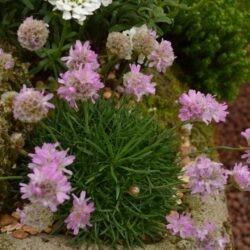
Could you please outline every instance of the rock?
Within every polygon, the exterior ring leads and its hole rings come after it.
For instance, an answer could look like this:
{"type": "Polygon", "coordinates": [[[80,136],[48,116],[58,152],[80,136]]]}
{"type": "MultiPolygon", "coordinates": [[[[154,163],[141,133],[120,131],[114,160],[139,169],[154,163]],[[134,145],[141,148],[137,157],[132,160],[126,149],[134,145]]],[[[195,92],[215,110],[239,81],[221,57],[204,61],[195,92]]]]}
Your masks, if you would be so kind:
{"type": "Polygon", "coordinates": [[[26,232],[20,229],[20,230],[13,231],[12,234],[13,237],[19,239],[23,239],[27,238],[29,234],[26,232]]]}
{"type": "Polygon", "coordinates": [[[0,227],[2,227],[12,224],[17,223],[17,219],[7,214],[3,214],[5,215],[1,215],[0,218],[0,227]]]}
{"type": "Polygon", "coordinates": [[[12,212],[11,216],[18,220],[20,219],[20,217],[19,213],[15,211],[16,212],[12,212]]]}
{"type": "Polygon", "coordinates": [[[19,223],[15,222],[15,223],[5,226],[1,228],[1,232],[6,232],[8,234],[13,231],[16,230],[18,230],[22,228],[22,225],[19,223]]]}
{"type": "Polygon", "coordinates": [[[25,224],[22,228],[22,230],[32,235],[37,235],[39,232],[36,228],[26,225],[25,224]]]}
{"type": "Polygon", "coordinates": [[[52,232],[52,228],[51,227],[47,227],[47,228],[43,230],[44,232],[48,234],[52,232]]]}

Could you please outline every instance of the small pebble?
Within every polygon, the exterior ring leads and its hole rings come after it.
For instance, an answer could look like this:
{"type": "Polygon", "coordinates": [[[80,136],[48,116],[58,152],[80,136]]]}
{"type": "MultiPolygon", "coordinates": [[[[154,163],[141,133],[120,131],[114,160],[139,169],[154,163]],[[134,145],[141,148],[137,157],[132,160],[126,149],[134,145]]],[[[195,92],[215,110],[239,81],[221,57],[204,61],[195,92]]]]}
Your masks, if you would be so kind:
{"type": "Polygon", "coordinates": [[[22,239],[27,238],[29,234],[26,232],[22,230],[15,230],[17,231],[13,231],[12,234],[13,237],[18,239],[22,239]]]}

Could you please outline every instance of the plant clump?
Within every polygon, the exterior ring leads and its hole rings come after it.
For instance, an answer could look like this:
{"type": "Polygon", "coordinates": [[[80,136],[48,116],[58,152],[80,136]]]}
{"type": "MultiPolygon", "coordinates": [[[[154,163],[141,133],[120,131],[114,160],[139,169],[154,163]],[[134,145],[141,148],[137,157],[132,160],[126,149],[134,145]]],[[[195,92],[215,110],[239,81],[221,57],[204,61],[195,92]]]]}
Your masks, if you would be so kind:
{"type": "Polygon", "coordinates": [[[178,61],[185,73],[185,77],[191,87],[209,93],[214,94],[223,99],[231,99],[235,97],[238,92],[240,86],[249,79],[250,71],[250,63],[247,57],[247,46],[249,42],[249,27],[250,29],[249,11],[244,11],[239,8],[239,1],[218,0],[210,1],[204,1],[199,5],[200,0],[185,0],[184,3],[188,5],[194,4],[198,5],[188,10],[182,10],[175,18],[175,23],[173,29],[168,31],[167,35],[173,38],[175,45],[175,50],[178,51],[177,55],[178,61]]]}
{"type": "Polygon", "coordinates": [[[79,104],[77,112],[61,101],[57,103],[55,113],[49,118],[44,120],[44,125],[32,133],[32,145],[40,145],[44,142],[59,142],[63,148],[69,147],[71,152],[75,155],[76,159],[74,163],[67,168],[73,173],[69,178],[75,194],[72,215],[66,219],[70,212],[71,206],[69,200],[60,206],[56,216],[61,221],[66,220],[68,227],[73,229],[75,233],[86,224],[80,224],[74,219],[80,206],[89,206],[89,213],[81,217],[83,222],[87,220],[91,212],[90,222],[93,226],[87,231],[80,231],[75,240],[80,241],[86,238],[99,242],[100,240],[113,245],[120,243],[129,246],[140,243],[144,237],[154,238],[164,232],[164,214],[176,206],[176,190],[180,183],[179,179],[180,169],[176,164],[177,146],[171,132],[160,127],[155,120],[142,113],[136,108],[109,101],[99,100],[94,105],[90,102],[79,104]],[[95,212],[93,206],[87,205],[82,194],[79,201],[77,197],[85,189],[94,202],[95,212]],[[130,187],[137,187],[136,189],[130,187]]]}

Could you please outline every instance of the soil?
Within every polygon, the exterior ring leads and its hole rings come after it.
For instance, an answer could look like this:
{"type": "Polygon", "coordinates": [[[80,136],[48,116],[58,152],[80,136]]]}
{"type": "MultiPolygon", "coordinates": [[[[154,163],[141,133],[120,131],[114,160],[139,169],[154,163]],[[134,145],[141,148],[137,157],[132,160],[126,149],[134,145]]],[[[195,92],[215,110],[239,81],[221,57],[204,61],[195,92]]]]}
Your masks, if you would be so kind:
{"type": "MultiPolygon", "coordinates": [[[[247,146],[246,140],[242,137],[240,133],[247,128],[250,128],[250,83],[243,86],[237,99],[233,102],[229,103],[229,115],[226,123],[223,123],[218,126],[217,140],[219,145],[224,145],[236,147],[241,145],[242,146],[247,146]]],[[[232,189],[227,192],[227,196],[228,206],[232,227],[234,239],[235,249],[238,250],[250,250],[250,192],[240,192],[232,189]]],[[[223,164],[229,169],[233,167],[235,163],[241,161],[241,153],[234,151],[220,151],[220,158],[223,164]]]]}

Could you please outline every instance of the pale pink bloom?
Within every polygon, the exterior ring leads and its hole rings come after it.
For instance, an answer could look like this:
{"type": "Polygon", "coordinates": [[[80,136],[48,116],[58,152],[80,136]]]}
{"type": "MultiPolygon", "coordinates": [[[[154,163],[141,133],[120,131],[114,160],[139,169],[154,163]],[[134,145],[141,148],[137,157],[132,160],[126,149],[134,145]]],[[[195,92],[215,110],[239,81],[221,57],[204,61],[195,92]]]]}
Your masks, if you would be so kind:
{"type": "Polygon", "coordinates": [[[231,173],[234,178],[235,182],[239,185],[239,187],[245,191],[250,191],[250,171],[248,167],[249,166],[244,165],[241,163],[237,164],[235,164],[234,168],[231,173]]]}
{"type": "Polygon", "coordinates": [[[170,213],[172,214],[165,217],[168,223],[166,226],[166,228],[170,230],[173,235],[177,235],[178,234],[181,238],[186,239],[184,238],[189,238],[193,237],[195,232],[195,228],[193,222],[191,218],[191,214],[184,214],[186,213],[179,214],[178,212],[174,211],[170,213]]]}
{"type": "Polygon", "coordinates": [[[48,102],[49,100],[53,98],[53,94],[49,94],[45,95],[44,91],[41,92],[36,90],[32,88],[28,88],[24,85],[20,92],[15,97],[13,103],[13,108],[14,118],[19,120],[23,122],[32,123],[38,122],[42,119],[48,115],[49,109],[53,109],[54,105],[48,102]]]}
{"type": "Polygon", "coordinates": [[[216,231],[216,227],[215,224],[211,223],[206,223],[204,226],[200,227],[196,227],[195,239],[196,243],[196,248],[194,249],[214,250],[225,250],[226,248],[226,246],[229,241],[226,237],[222,237],[217,235],[216,231]]]}
{"type": "Polygon", "coordinates": [[[22,225],[26,225],[32,227],[36,229],[40,232],[51,226],[52,226],[54,219],[54,215],[52,211],[48,208],[46,208],[36,203],[31,203],[24,206],[23,210],[17,209],[16,211],[20,217],[20,222],[22,225]]]}
{"type": "Polygon", "coordinates": [[[179,102],[182,106],[179,112],[179,117],[181,121],[196,120],[205,122],[207,124],[211,123],[213,119],[216,122],[225,121],[225,119],[228,113],[226,110],[227,109],[227,105],[225,103],[221,103],[217,102],[213,96],[209,94],[205,96],[203,93],[191,89],[188,93],[184,93],[180,96],[179,101],[179,102]]]}
{"type": "Polygon", "coordinates": [[[3,70],[8,70],[14,67],[15,62],[14,59],[11,54],[7,53],[4,52],[2,48],[0,48],[0,71],[3,70]]]}
{"type": "Polygon", "coordinates": [[[81,66],[77,69],[70,71],[65,72],[65,73],[60,75],[58,82],[62,85],[57,91],[58,95],[70,103],[71,107],[77,108],[76,101],[86,101],[90,99],[94,104],[96,100],[99,96],[97,92],[105,86],[100,79],[100,75],[92,69],[92,64],[86,64],[83,66],[81,66]]]}
{"type": "Polygon", "coordinates": [[[66,200],[70,199],[69,194],[71,190],[71,186],[66,177],[56,167],[52,166],[48,166],[41,168],[34,168],[32,173],[27,175],[30,179],[29,184],[20,183],[21,188],[20,189],[23,199],[29,199],[31,203],[36,203],[41,205],[46,208],[50,208],[52,212],[58,211],[57,210],[58,205],[63,203],[66,200]]]}
{"type": "Polygon", "coordinates": [[[246,129],[245,131],[241,132],[241,135],[245,137],[249,145],[250,145],[250,128],[246,129]]]}
{"type": "Polygon", "coordinates": [[[246,163],[250,164],[250,150],[246,150],[245,152],[246,153],[241,156],[242,159],[246,159],[246,163]]]}
{"type": "Polygon", "coordinates": [[[31,51],[33,51],[37,50],[41,48],[45,45],[49,35],[48,24],[43,21],[44,20],[39,20],[33,19],[32,15],[31,17],[26,18],[23,22],[19,27],[17,33],[19,42],[22,47],[27,49],[31,51]]]}
{"type": "Polygon", "coordinates": [[[139,65],[134,64],[130,65],[130,67],[131,71],[127,73],[123,76],[123,84],[125,93],[134,95],[138,103],[144,95],[155,94],[155,89],[156,83],[152,82],[151,81],[153,77],[153,75],[146,75],[140,72],[141,66],[139,65]]]}
{"type": "Polygon", "coordinates": [[[80,195],[80,198],[77,198],[73,193],[73,207],[71,212],[67,218],[65,220],[66,225],[67,223],[67,228],[73,230],[73,234],[76,235],[79,233],[79,229],[86,229],[91,226],[90,219],[91,213],[95,210],[93,201],[92,203],[90,198],[86,198],[86,192],[82,191],[80,195]]]}
{"type": "Polygon", "coordinates": [[[69,52],[69,56],[63,57],[62,56],[61,60],[66,62],[67,67],[70,69],[77,69],[81,66],[83,66],[86,64],[90,64],[93,70],[96,70],[100,66],[97,60],[97,54],[92,50],[91,49],[89,40],[84,43],[81,43],[81,41],[77,40],[74,46],[71,47],[69,52]]]}
{"type": "Polygon", "coordinates": [[[72,171],[66,169],[66,166],[70,165],[74,162],[75,158],[75,156],[71,155],[67,156],[68,150],[69,149],[60,151],[56,149],[59,145],[59,143],[52,144],[48,143],[44,143],[41,147],[35,147],[35,153],[33,154],[29,154],[29,155],[32,159],[32,164],[31,162],[28,166],[30,169],[39,168],[46,166],[54,166],[59,170],[64,172],[70,175],[72,175],[72,171]]]}
{"type": "Polygon", "coordinates": [[[228,171],[222,168],[222,164],[212,161],[208,158],[204,156],[198,156],[196,160],[185,167],[184,172],[185,170],[185,175],[189,177],[188,187],[191,189],[191,194],[197,194],[201,196],[201,198],[206,199],[209,195],[213,195],[218,194],[219,191],[224,189],[227,182],[228,175],[228,171]]]}
{"type": "Polygon", "coordinates": [[[158,72],[162,72],[165,73],[168,67],[169,67],[173,64],[175,57],[173,49],[170,41],[164,40],[162,40],[160,44],[159,43],[148,57],[149,63],[148,67],[154,67],[156,68],[158,72]]]}

